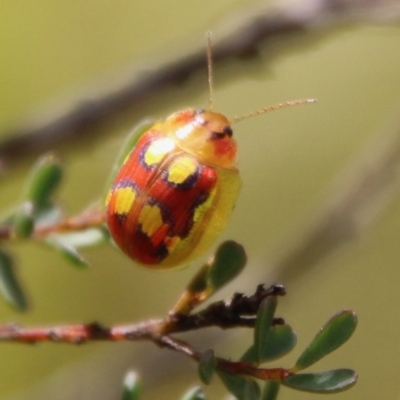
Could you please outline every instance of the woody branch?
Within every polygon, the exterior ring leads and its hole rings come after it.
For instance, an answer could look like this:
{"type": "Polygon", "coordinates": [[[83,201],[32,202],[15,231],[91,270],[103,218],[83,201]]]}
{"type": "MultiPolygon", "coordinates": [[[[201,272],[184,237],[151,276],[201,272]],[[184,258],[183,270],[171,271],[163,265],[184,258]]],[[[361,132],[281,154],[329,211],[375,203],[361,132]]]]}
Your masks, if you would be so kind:
{"type": "MultiPolygon", "coordinates": [[[[135,105],[158,94],[167,85],[179,85],[191,75],[204,68],[204,51],[203,47],[193,52],[185,52],[170,62],[159,61],[152,65],[146,73],[133,73],[121,83],[121,79],[115,79],[114,83],[93,92],[76,95],[73,104],[68,104],[56,114],[49,112],[45,113],[50,118],[34,118],[33,122],[19,128],[1,133],[4,138],[0,143],[0,168],[29,154],[33,155],[45,151],[59,143],[69,140],[80,140],[85,137],[99,134],[104,123],[108,126],[125,113],[131,113],[135,105]]],[[[346,23],[386,23],[400,19],[400,8],[395,0],[303,0],[295,3],[286,3],[272,9],[267,5],[242,13],[239,19],[228,18],[213,29],[215,36],[224,38],[215,43],[213,54],[214,63],[218,64],[230,58],[245,60],[259,57],[261,46],[267,46],[279,39],[281,48],[285,45],[282,39],[288,39],[285,46],[290,47],[290,40],[295,36],[297,45],[300,39],[309,44],[318,40],[321,36],[346,23]],[[226,35],[217,32],[226,32],[227,27],[231,27],[226,35]],[[309,33],[316,33],[320,34],[310,37],[309,33]]],[[[116,77],[122,75],[117,72],[116,77]]]]}
{"type": "MultiPolygon", "coordinates": [[[[223,329],[242,327],[254,328],[256,315],[261,302],[266,298],[272,296],[285,296],[285,288],[280,285],[274,285],[267,288],[260,284],[252,296],[246,296],[237,292],[227,301],[219,301],[211,304],[203,310],[197,313],[186,315],[171,313],[164,319],[151,320],[136,324],[109,327],[105,327],[97,323],[59,326],[55,327],[22,328],[14,324],[8,324],[0,327],[0,341],[11,341],[25,343],[34,343],[44,341],[50,341],[59,343],[80,344],[90,341],[104,340],[109,341],[126,341],[149,340],[157,342],[161,336],[205,328],[213,326],[223,329]]],[[[283,324],[285,320],[275,317],[273,325],[283,324]]]]}
{"type": "MultiPolygon", "coordinates": [[[[240,294],[235,294],[230,301],[224,302],[220,301],[212,304],[199,313],[190,315],[170,315],[163,319],[151,320],[136,324],[107,327],[95,323],[50,327],[22,328],[12,324],[5,325],[0,327],[0,341],[9,341],[30,344],[46,341],[70,344],[82,344],[92,341],[137,341],[148,340],[163,348],[167,348],[185,355],[197,362],[200,360],[202,353],[186,342],[172,337],[170,334],[213,326],[224,329],[239,327],[255,327],[255,316],[262,301],[267,297],[271,296],[284,295],[286,290],[281,286],[272,286],[266,289],[260,284],[253,295],[247,296],[240,294]]],[[[257,368],[253,364],[245,362],[235,362],[216,357],[217,368],[226,372],[251,376],[261,379],[284,379],[291,375],[291,371],[281,368],[257,368]]],[[[273,325],[285,323],[281,318],[274,318],[273,325]]]]}
{"type": "MultiPolygon", "coordinates": [[[[52,233],[62,233],[72,231],[80,231],[92,227],[100,226],[106,222],[106,216],[104,207],[92,206],[73,216],[65,218],[50,224],[41,225],[41,224],[36,225],[33,232],[32,237],[38,239],[43,238],[52,233]]],[[[14,236],[14,230],[12,225],[4,225],[0,227],[0,240],[12,239],[14,236]]]]}

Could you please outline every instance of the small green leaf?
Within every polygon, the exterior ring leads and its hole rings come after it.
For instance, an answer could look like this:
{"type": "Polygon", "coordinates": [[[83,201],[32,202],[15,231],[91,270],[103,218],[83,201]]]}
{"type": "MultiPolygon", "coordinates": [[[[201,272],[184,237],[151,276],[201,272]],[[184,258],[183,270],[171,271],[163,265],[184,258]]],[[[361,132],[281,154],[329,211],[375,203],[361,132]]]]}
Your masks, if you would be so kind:
{"type": "Polygon", "coordinates": [[[40,208],[35,214],[35,221],[37,225],[45,226],[46,225],[51,225],[55,223],[61,219],[63,215],[62,211],[60,207],[52,204],[48,204],[40,208]]]}
{"type": "Polygon", "coordinates": [[[201,387],[197,387],[190,389],[182,398],[181,400],[205,400],[206,398],[203,391],[201,387]]]}
{"type": "Polygon", "coordinates": [[[180,314],[188,314],[196,307],[203,302],[213,294],[220,288],[236,276],[244,267],[246,263],[246,255],[243,246],[233,241],[226,241],[220,245],[215,254],[198,272],[190,282],[174,307],[173,312],[180,314]]]}
{"type": "Polygon", "coordinates": [[[30,237],[33,231],[34,227],[34,221],[33,212],[34,208],[32,203],[26,200],[21,206],[19,211],[14,215],[13,222],[13,226],[16,237],[20,239],[30,237]]]}
{"type": "Polygon", "coordinates": [[[251,363],[258,363],[257,359],[257,355],[256,348],[253,343],[253,345],[249,347],[247,351],[244,353],[240,359],[241,361],[251,363]]]}
{"type": "Polygon", "coordinates": [[[36,210],[47,205],[51,196],[60,183],[62,176],[62,168],[58,159],[53,154],[47,154],[49,155],[42,156],[32,168],[27,184],[25,192],[24,199],[32,203],[36,210]]]}
{"type": "MultiPolygon", "coordinates": [[[[278,325],[271,327],[271,328],[268,334],[267,342],[265,344],[264,352],[260,356],[260,362],[265,362],[277,359],[282,357],[291,351],[295,346],[297,342],[297,337],[295,333],[289,325],[278,325]]],[[[249,350],[242,356],[241,361],[250,362],[257,362],[257,356],[254,345],[249,348],[249,350]]]]}
{"type": "Polygon", "coordinates": [[[56,233],[51,235],[51,238],[57,241],[74,248],[86,247],[95,246],[103,243],[107,241],[109,237],[109,231],[104,227],[93,227],[80,231],[65,233],[56,233]]]}
{"type": "Polygon", "coordinates": [[[191,292],[192,293],[200,293],[206,290],[208,286],[208,280],[207,282],[208,272],[208,268],[204,266],[197,272],[197,273],[191,281],[187,287],[187,290],[191,292]]]}
{"type": "Polygon", "coordinates": [[[234,375],[218,370],[217,372],[220,378],[228,390],[239,400],[256,400],[260,399],[260,387],[254,379],[241,377],[243,376],[234,375]]]}
{"type": "Polygon", "coordinates": [[[277,305],[277,298],[274,296],[269,296],[262,301],[258,309],[257,314],[256,323],[254,331],[254,345],[256,352],[256,363],[260,363],[263,358],[263,354],[267,352],[269,343],[268,342],[268,335],[272,324],[276,309],[277,305]]]}
{"type": "Polygon", "coordinates": [[[135,372],[131,371],[129,371],[126,375],[124,380],[123,387],[123,394],[122,392],[121,400],[139,400],[142,389],[141,381],[140,380],[135,372]]]}
{"type": "Polygon", "coordinates": [[[70,263],[79,268],[87,268],[89,267],[89,263],[76,251],[76,249],[70,246],[61,244],[59,248],[60,253],[67,259],[70,263]]]}
{"type": "Polygon", "coordinates": [[[12,258],[7,254],[0,249],[0,292],[3,297],[11,306],[20,311],[25,311],[28,306],[27,301],[15,271],[12,258]]]}
{"type": "Polygon", "coordinates": [[[357,375],[353,370],[347,369],[338,369],[336,370],[326,371],[318,373],[298,374],[293,375],[282,382],[282,384],[288,387],[299,390],[317,393],[333,393],[347,390],[355,384],[357,380],[357,375]]]}
{"type": "Polygon", "coordinates": [[[357,323],[357,318],[355,313],[349,310],[345,310],[338,313],[329,320],[321,329],[309,345],[301,355],[297,361],[295,367],[291,370],[296,371],[304,369],[308,367],[339,347],[349,339],[355,330],[357,323]]]}
{"type": "Polygon", "coordinates": [[[264,386],[264,389],[262,393],[261,400],[276,400],[277,397],[279,392],[280,387],[280,383],[275,381],[267,381],[264,386]]]}
{"type": "Polygon", "coordinates": [[[210,349],[202,353],[201,357],[199,361],[198,370],[200,378],[203,383],[207,385],[210,383],[216,369],[217,363],[217,361],[214,355],[214,350],[210,349]]]}
{"type": "Polygon", "coordinates": [[[57,250],[60,254],[74,266],[83,269],[89,267],[89,263],[78,253],[76,249],[68,244],[64,243],[59,238],[49,237],[45,241],[45,243],[57,250]]]}
{"type": "Polygon", "coordinates": [[[243,246],[233,241],[226,241],[220,245],[210,265],[209,276],[209,281],[212,287],[216,290],[223,286],[239,274],[244,268],[247,261],[247,257],[243,246]]]}
{"type": "Polygon", "coordinates": [[[134,147],[141,136],[154,125],[155,121],[150,118],[143,120],[131,130],[122,146],[120,151],[113,165],[110,173],[108,178],[106,182],[104,199],[106,197],[114,179],[120,168],[124,162],[126,158],[134,147]]]}

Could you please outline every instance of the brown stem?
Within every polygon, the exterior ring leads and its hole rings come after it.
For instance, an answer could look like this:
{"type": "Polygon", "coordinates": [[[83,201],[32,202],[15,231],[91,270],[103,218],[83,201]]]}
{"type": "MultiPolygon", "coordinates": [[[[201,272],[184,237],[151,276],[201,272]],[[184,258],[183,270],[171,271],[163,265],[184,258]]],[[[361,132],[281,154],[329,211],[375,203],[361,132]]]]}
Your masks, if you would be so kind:
{"type": "MultiPolygon", "coordinates": [[[[196,71],[205,69],[205,52],[203,48],[184,54],[169,62],[160,62],[149,66],[146,73],[134,73],[122,83],[119,78],[109,85],[93,93],[77,95],[74,106],[69,103],[57,116],[50,112],[43,113],[51,117],[44,119],[36,118],[25,126],[0,134],[4,138],[0,143],[0,170],[7,163],[19,160],[28,154],[32,155],[43,152],[66,140],[80,140],[101,132],[102,127],[118,120],[122,114],[130,114],[136,105],[153,96],[159,96],[162,89],[170,85],[179,85],[196,71]]],[[[296,2],[283,2],[278,9],[267,6],[254,9],[250,12],[242,12],[240,20],[228,18],[215,28],[215,33],[226,31],[226,26],[234,26],[222,40],[217,41],[213,49],[213,63],[217,64],[234,57],[244,60],[258,57],[260,53],[260,46],[274,43],[278,39],[281,46],[293,46],[293,37],[297,46],[300,39],[309,44],[314,37],[315,43],[321,35],[344,23],[359,22],[367,23],[371,21],[378,23],[399,20],[400,14],[397,2],[393,0],[304,0],[296,2]],[[319,36],[309,34],[317,31],[321,32],[319,36]]],[[[269,62],[275,54],[271,52],[269,62]]],[[[122,74],[118,71],[116,77],[122,74]]]]}
{"type": "Polygon", "coordinates": [[[16,325],[12,324],[5,325],[0,327],[0,341],[11,341],[32,344],[39,342],[49,342],[72,344],[82,344],[91,341],[121,341],[125,340],[132,341],[148,339],[152,340],[152,338],[158,336],[158,331],[165,321],[162,320],[151,320],[143,323],[131,325],[110,327],[105,327],[97,323],[70,325],[50,327],[22,328],[16,325]]]}
{"type": "MultiPolygon", "coordinates": [[[[101,340],[110,341],[120,341],[124,340],[131,341],[147,339],[154,340],[169,334],[205,328],[213,326],[225,329],[239,327],[254,327],[256,313],[261,302],[267,297],[284,293],[284,287],[277,285],[266,289],[260,284],[253,295],[247,296],[238,293],[233,295],[231,300],[224,302],[215,302],[198,313],[187,316],[171,315],[164,319],[151,320],[136,324],[109,327],[105,327],[97,323],[70,325],[51,327],[24,328],[11,324],[0,327],[0,341],[11,341],[25,343],[34,343],[44,341],[50,341],[62,343],[75,344],[101,340]]],[[[285,323],[282,319],[276,318],[273,324],[280,324],[285,323]]]]}
{"type": "MultiPolygon", "coordinates": [[[[62,326],[50,328],[20,328],[14,325],[9,325],[0,327],[0,340],[5,341],[13,341],[21,343],[33,344],[38,342],[49,341],[57,343],[64,343],[77,345],[92,341],[104,340],[109,341],[117,341],[128,340],[132,341],[143,340],[148,340],[153,342],[159,346],[184,354],[197,362],[200,360],[201,352],[197,350],[187,343],[181,340],[172,337],[168,335],[161,335],[158,333],[164,322],[161,320],[155,320],[136,325],[114,327],[108,328],[95,323],[84,325],[78,325],[62,326]]],[[[233,362],[221,358],[217,358],[217,368],[226,372],[233,374],[247,375],[258,379],[267,380],[283,380],[291,375],[290,371],[280,368],[265,369],[256,367],[252,364],[244,362],[233,362]]]]}
{"type": "MultiPolygon", "coordinates": [[[[171,315],[165,319],[151,320],[136,324],[110,327],[105,327],[97,323],[58,326],[53,327],[22,328],[12,324],[0,326],[0,341],[8,341],[31,344],[39,342],[48,342],[72,344],[82,344],[92,341],[131,341],[148,340],[162,347],[184,354],[199,363],[202,353],[186,342],[173,337],[169,334],[212,326],[217,326],[225,329],[240,326],[254,326],[256,313],[261,302],[266,296],[284,295],[284,288],[280,286],[272,286],[266,290],[261,284],[252,296],[247,297],[241,294],[235,294],[229,302],[219,302],[212,304],[204,310],[196,314],[182,317],[175,315],[175,319],[171,319],[171,315]],[[243,325],[241,321],[243,314],[251,316],[251,324],[243,325]]],[[[233,374],[245,375],[264,380],[283,380],[292,374],[288,370],[281,368],[266,369],[258,368],[253,364],[245,362],[234,362],[217,357],[217,369],[233,374]]]]}
{"type": "Polygon", "coordinates": [[[106,216],[104,208],[96,207],[98,208],[90,208],[85,210],[81,213],[75,216],[67,218],[61,221],[57,222],[52,225],[40,226],[35,227],[34,234],[35,238],[40,238],[49,234],[57,232],[58,233],[70,231],[78,231],[101,225],[106,222],[106,216]]]}
{"type": "MultiPolygon", "coordinates": [[[[84,230],[93,227],[99,226],[106,222],[106,218],[105,209],[100,207],[91,207],[86,209],[79,214],[78,215],[66,218],[60,221],[54,222],[53,224],[39,225],[35,226],[32,236],[35,238],[39,239],[43,238],[52,233],[59,233],[84,230]]],[[[0,240],[13,239],[13,229],[12,225],[6,225],[4,226],[0,226],[0,240]]]]}
{"type": "MultiPolygon", "coordinates": [[[[211,304],[203,310],[197,313],[188,315],[182,314],[170,313],[165,326],[165,333],[176,332],[178,328],[180,332],[214,326],[217,326],[222,329],[227,329],[237,327],[255,327],[256,314],[261,302],[267,297],[272,296],[281,296],[285,295],[285,288],[281,285],[273,285],[266,289],[263,284],[258,286],[254,294],[250,296],[246,296],[240,293],[236,293],[227,301],[218,301],[211,304]]],[[[276,325],[285,323],[282,318],[275,318],[272,324],[276,325]]]]}

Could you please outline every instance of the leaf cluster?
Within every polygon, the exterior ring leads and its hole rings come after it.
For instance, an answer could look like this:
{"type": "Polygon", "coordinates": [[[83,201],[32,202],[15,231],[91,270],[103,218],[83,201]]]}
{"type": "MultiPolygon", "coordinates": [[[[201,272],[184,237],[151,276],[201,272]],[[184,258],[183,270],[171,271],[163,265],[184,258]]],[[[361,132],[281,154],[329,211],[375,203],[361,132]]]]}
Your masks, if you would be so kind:
{"type": "MultiPolygon", "coordinates": [[[[220,246],[213,257],[202,267],[188,284],[167,317],[155,323],[146,323],[126,329],[103,328],[94,324],[51,329],[46,332],[1,328],[0,339],[27,342],[53,339],[55,332],[60,332],[57,340],[72,343],[84,342],[88,340],[132,340],[146,338],[161,346],[184,353],[198,363],[199,379],[206,385],[210,384],[215,374],[219,377],[233,397],[240,400],[276,400],[281,386],[297,390],[319,393],[336,393],[347,389],[355,384],[358,375],[352,370],[347,368],[310,373],[301,372],[337,349],[350,338],[356,327],[357,319],[353,311],[345,310],[336,314],[324,325],[290,368],[276,367],[264,368],[264,364],[277,360],[293,350],[297,342],[297,335],[283,319],[275,316],[279,296],[284,294],[283,286],[274,286],[266,291],[261,285],[253,296],[235,295],[229,304],[225,302],[215,302],[202,311],[194,313],[195,309],[243,271],[247,261],[247,256],[243,247],[234,241],[227,241],[220,246]],[[223,329],[246,326],[253,329],[253,341],[239,361],[232,361],[217,357],[215,349],[197,350],[188,343],[175,339],[171,333],[204,328],[208,326],[217,326],[223,329]],[[124,332],[113,336],[110,332],[124,332]],[[79,336],[71,336],[72,331],[79,336]]],[[[13,258],[4,245],[6,240],[26,240],[33,239],[41,242],[62,255],[77,268],[84,268],[89,265],[77,249],[111,241],[104,223],[104,209],[97,204],[86,209],[80,214],[71,218],[63,218],[60,207],[54,200],[54,193],[61,181],[63,173],[59,160],[52,155],[45,155],[35,164],[27,180],[17,207],[6,214],[0,222],[0,292],[5,300],[18,311],[27,310],[27,300],[15,270],[13,258]]],[[[110,182],[139,136],[153,123],[145,120],[130,135],[110,174],[110,182]]],[[[128,372],[124,384],[121,400],[138,400],[141,392],[141,382],[133,372],[128,372]]],[[[186,393],[183,400],[206,399],[205,394],[199,386],[186,393]]]]}

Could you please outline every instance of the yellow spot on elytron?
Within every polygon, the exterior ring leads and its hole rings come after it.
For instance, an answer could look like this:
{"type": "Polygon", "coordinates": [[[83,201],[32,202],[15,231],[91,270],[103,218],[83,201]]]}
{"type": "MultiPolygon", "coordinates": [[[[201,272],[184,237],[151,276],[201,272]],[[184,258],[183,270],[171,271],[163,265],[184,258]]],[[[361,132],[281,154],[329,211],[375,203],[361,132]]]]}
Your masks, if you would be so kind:
{"type": "Polygon", "coordinates": [[[176,236],[172,237],[167,237],[165,241],[165,243],[167,247],[169,253],[172,253],[181,241],[182,240],[179,236],[176,236]]]}
{"type": "Polygon", "coordinates": [[[125,187],[123,188],[118,188],[114,191],[115,201],[115,212],[118,214],[128,214],[131,209],[135,200],[136,196],[136,194],[132,187],[125,187]]]}
{"type": "Polygon", "coordinates": [[[146,204],[142,209],[140,213],[138,221],[142,226],[142,230],[146,235],[150,237],[162,226],[163,222],[160,208],[156,205],[152,206],[146,204]]]}
{"type": "Polygon", "coordinates": [[[166,154],[173,150],[175,146],[175,144],[173,140],[169,138],[163,138],[154,141],[149,147],[146,152],[144,156],[144,161],[146,165],[151,166],[160,163],[163,158],[164,158],[166,154]]]}
{"type": "Polygon", "coordinates": [[[171,165],[168,170],[168,181],[177,184],[181,184],[192,175],[196,172],[197,164],[193,159],[189,157],[180,157],[173,163],[171,165]]]}

